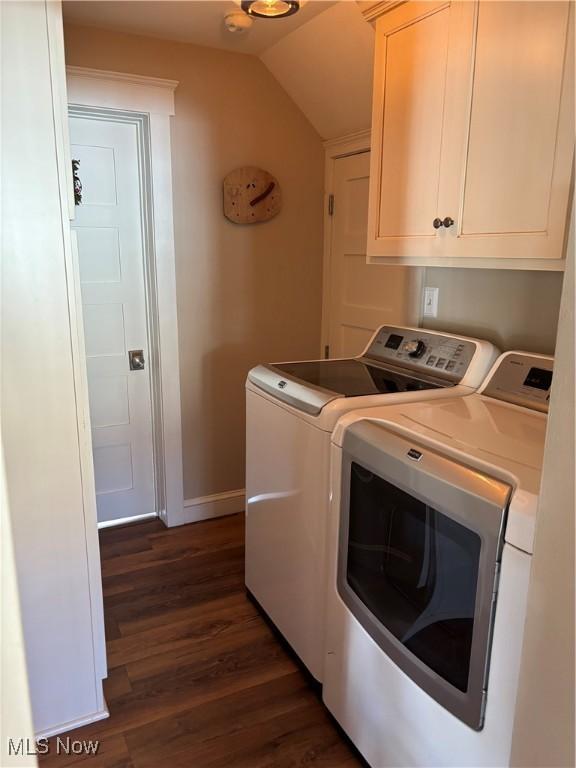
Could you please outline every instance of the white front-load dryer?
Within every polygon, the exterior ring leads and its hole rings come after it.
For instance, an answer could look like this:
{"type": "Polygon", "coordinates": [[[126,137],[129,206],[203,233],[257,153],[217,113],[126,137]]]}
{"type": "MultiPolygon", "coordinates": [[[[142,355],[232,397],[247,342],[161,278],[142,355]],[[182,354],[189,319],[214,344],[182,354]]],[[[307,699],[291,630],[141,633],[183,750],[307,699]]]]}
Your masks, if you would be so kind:
{"type": "Polygon", "coordinates": [[[549,357],[513,352],[501,356],[479,392],[469,396],[375,408],[346,414],[334,429],[331,462],[332,498],[329,517],[326,638],[323,701],[372,768],[491,766],[501,768],[509,765],[546,426],[553,360],[549,357]]]}
{"type": "Polygon", "coordinates": [[[363,354],[357,358],[338,360],[321,360],[261,365],[250,371],[246,385],[247,431],[246,482],[246,560],[245,581],[248,590],[317,680],[322,681],[325,604],[326,529],[329,500],[329,462],[331,434],[339,418],[353,409],[470,394],[479,386],[498,354],[495,346],[485,341],[420,329],[384,325],[374,335],[363,354]]]}

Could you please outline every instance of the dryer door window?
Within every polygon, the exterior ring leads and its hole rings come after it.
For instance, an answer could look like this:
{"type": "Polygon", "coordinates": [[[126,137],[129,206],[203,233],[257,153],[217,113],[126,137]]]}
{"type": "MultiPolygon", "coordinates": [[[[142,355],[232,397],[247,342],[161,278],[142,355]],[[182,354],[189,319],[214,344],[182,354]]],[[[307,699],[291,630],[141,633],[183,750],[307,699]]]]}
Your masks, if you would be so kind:
{"type": "Polygon", "coordinates": [[[351,468],[350,506],[347,566],[347,580],[350,587],[374,616],[402,645],[442,678],[461,691],[467,691],[472,644],[481,543],[479,535],[354,462],[351,468]]]}

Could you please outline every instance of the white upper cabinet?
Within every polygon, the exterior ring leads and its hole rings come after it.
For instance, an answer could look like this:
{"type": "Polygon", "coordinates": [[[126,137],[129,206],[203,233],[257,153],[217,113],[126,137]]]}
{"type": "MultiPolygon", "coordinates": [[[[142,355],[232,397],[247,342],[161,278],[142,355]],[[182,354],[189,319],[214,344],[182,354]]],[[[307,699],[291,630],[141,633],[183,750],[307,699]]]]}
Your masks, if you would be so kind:
{"type": "Polygon", "coordinates": [[[409,2],[398,5],[377,20],[367,260],[378,263],[543,269],[563,269],[564,244],[574,156],[574,71],[573,13],[570,2],[524,2],[409,2]]]}

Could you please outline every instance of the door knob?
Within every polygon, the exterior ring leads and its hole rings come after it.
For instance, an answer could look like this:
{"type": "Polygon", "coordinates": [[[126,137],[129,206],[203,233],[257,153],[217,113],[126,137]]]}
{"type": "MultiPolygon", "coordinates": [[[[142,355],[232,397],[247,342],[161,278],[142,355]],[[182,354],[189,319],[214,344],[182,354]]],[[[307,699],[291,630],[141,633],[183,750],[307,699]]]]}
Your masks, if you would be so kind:
{"type": "Polygon", "coordinates": [[[443,225],[443,221],[439,218],[435,218],[433,221],[433,227],[436,229],[438,229],[442,227],[443,225]]]}
{"type": "Polygon", "coordinates": [[[448,228],[454,225],[454,220],[450,217],[445,217],[442,223],[445,228],[448,228]]]}
{"type": "Polygon", "coordinates": [[[145,362],[143,350],[130,350],[128,353],[130,370],[143,370],[145,367],[145,362]]]}

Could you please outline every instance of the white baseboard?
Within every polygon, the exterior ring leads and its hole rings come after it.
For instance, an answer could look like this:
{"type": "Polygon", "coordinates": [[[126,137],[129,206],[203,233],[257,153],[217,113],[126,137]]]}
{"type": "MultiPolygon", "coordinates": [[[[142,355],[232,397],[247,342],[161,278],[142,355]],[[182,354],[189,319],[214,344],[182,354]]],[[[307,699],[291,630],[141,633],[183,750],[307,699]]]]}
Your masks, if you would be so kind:
{"type": "Polygon", "coordinates": [[[97,526],[99,530],[139,522],[143,522],[147,520],[151,520],[156,518],[159,516],[154,512],[130,517],[120,518],[107,521],[98,522],[97,526]]]}
{"type": "Polygon", "coordinates": [[[104,708],[101,710],[85,717],[63,723],[63,724],[39,731],[35,735],[35,739],[46,739],[75,729],[105,719],[109,717],[109,711],[106,705],[104,703],[104,708]]]}
{"type": "Polygon", "coordinates": [[[237,513],[244,511],[245,507],[245,489],[231,491],[185,500],[183,506],[182,515],[176,520],[171,519],[170,526],[180,525],[237,513]]]}

